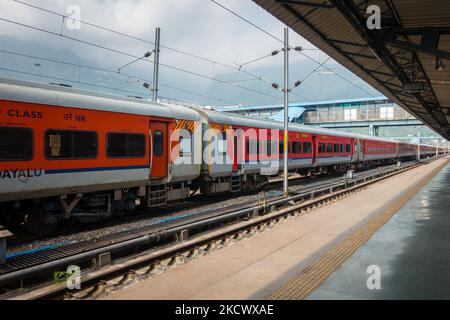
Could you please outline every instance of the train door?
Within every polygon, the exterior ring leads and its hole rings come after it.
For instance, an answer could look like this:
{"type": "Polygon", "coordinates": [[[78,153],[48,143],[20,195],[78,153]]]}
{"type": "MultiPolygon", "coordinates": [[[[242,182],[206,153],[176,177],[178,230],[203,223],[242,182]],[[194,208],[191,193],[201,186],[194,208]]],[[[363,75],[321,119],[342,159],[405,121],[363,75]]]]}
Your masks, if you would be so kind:
{"type": "Polygon", "coordinates": [[[352,147],[351,151],[352,155],[352,160],[355,162],[359,162],[361,158],[360,149],[360,140],[359,138],[357,139],[352,139],[351,142],[352,147]]]}
{"type": "Polygon", "coordinates": [[[150,125],[150,157],[151,161],[150,166],[150,176],[153,178],[159,178],[166,177],[167,173],[168,161],[168,152],[167,148],[168,144],[168,135],[167,124],[162,122],[151,122],[150,125]]]}
{"type": "Polygon", "coordinates": [[[240,160],[239,152],[242,152],[242,150],[240,150],[241,146],[239,146],[239,140],[237,134],[239,133],[236,131],[234,131],[233,143],[234,149],[233,168],[233,172],[235,172],[239,171],[239,158],[240,160]]]}
{"type": "Polygon", "coordinates": [[[313,143],[312,152],[312,162],[313,166],[315,166],[317,165],[318,153],[318,137],[316,136],[312,136],[312,145],[313,143]]]}
{"type": "Polygon", "coordinates": [[[366,152],[365,140],[359,139],[359,143],[357,144],[358,148],[358,160],[361,162],[366,160],[365,157],[367,153],[366,152]]]}

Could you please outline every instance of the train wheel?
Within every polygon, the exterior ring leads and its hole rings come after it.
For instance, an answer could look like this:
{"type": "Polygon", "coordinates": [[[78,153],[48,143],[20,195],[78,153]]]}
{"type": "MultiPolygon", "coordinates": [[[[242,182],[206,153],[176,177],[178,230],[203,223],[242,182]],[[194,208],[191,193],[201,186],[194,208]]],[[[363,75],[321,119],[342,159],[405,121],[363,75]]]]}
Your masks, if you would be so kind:
{"type": "Polygon", "coordinates": [[[300,169],[296,171],[298,172],[297,173],[301,175],[302,176],[307,177],[311,175],[312,175],[311,172],[311,170],[309,169],[300,169]]]}
{"type": "Polygon", "coordinates": [[[54,216],[45,213],[41,210],[37,210],[25,215],[23,223],[23,226],[26,231],[36,236],[45,236],[51,234],[57,230],[57,222],[54,216]]]}

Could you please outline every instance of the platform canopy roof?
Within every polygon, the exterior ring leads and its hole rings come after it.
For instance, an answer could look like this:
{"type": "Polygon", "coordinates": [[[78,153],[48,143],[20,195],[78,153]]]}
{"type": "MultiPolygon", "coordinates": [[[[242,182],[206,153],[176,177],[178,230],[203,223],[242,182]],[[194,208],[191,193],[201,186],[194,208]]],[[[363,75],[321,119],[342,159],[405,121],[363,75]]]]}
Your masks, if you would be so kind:
{"type": "Polygon", "coordinates": [[[335,60],[343,65],[446,138],[450,139],[450,0],[264,0],[253,0],[258,4],[335,60]],[[381,29],[369,29],[366,22],[369,17],[371,22],[373,11],[368,13],[368,8],[374,4],[381,9],[381,29]]]}

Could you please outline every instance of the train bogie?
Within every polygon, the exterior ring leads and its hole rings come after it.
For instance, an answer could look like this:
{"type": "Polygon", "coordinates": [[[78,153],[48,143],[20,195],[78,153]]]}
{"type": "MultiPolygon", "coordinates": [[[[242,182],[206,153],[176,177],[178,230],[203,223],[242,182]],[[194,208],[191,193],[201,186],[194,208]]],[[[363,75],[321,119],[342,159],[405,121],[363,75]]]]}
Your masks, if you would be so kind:
{"type": "Polygon", "coordinates": [[[191,109],[144,102],[131,99],[119,99],[106,96],[89,96],[76,91],[67,92],[44,86],[15,83],[0,83],[0,203],[14,209],[9,211],[25,217],[26,221],[42,220],[47,223],[62,219],[94,220],[110,216],[117,212],[129,211],[142,202],[149,206],[165,203],[170,199],[184,198],[190,194],[190,182],[199,177],[201,163],[193,161],[179,161],[179,158],[193,158],[194,154],[188,150],[176,153],[179,141],[173,141],[171,133],[177,129],[190,130],[192,141],[201,135],[195,129],[199,127],[200,119],[198,113],[191,109]]]}
{"type": "MultiPolygon", "coordinates": [[[[24,83],[0,83],[0,218],[17,218],[34,233],[47,230],[61,221],[77,220],[87,222],[130,213],[138,206],[159,207],[169,202],[188,198],[199,190],[205,194],[225,193],[257,190],[266,184],[271,176],[278,176],[284,170],[284,125],[279,122],[231,115],[207,110],[100,95],[88,95],[78,91],[24,83]]],[[[288,171],[308,175],[345,171],[356,168],[391,163],[444,153],[434,147],[404,143],[374,137],[290,124],[287,143],[288,171]]]]}

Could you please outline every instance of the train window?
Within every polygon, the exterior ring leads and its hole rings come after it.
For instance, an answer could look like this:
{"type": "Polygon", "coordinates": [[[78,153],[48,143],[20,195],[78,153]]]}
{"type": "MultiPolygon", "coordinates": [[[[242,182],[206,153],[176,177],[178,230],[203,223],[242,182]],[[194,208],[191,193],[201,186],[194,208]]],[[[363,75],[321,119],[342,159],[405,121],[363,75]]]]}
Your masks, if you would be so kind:
{"type": "Polygon", "coordinates": [[[351,145],[347,144],[346,147],[346,152],[349,153],[351,152],[351,145]]]}
{"type": "Polygon", "coordinates": [[[227,136],[226,132],[223,132],[219,133],[217,138],[219,139],[218,142],[217,148],[218,150],[218,154],[222,156],[227,154],[228,148],[228,143],[227,136]]]}
{"type": "Polygon", "coordinates": [[[0,127],[0,161],[27,161],[33,159],[33,132],[31,129],[27,128],[0,127]]]}
{"type": "Polygon", "coordinates": [[[109,133],[107,136],[107,153],[108,157],[115,158],[122,158],[126,157],[126,134],[116,133],[109,133]]]}
{"type": "Polygon", "coordinates": [[[340,151],[341,153],[345,153],[346,152],[345,149],[345,145],[341,144],[340,147],[340,151]]]}
{"type": "Polygon", "coordinates": [[[73,132],[73,150],[72,157],[78,159],[92,159],[97,157],[98,149],[98,140],[96,132],[73,132]]]}
{"type": "Polygon", "coordinates": [[[320,153],[324,153],[326,152],[326,148],[325,143],[320,143],[318,148],[318,152],[320,153]]]}
{"type": "Polygon", "coordinates": [[[126,153],[127,157],[145,157],[146,151],[146,139],[145,135],[137,134],[127,134],[126,139],[126,153]]]}
{"type": "Polygon", "coordinates": [[[279,154],[282,155],[284,154],[284,142],[280,142],[279,145],[279,154]]]}
{"type": "Polygon", "coordinates": [[[97,157],[98,151],[98,138],[96,132],[84,131],[51,130],[47,130],[45,136],[46,154],[46,158],[50,160],[65,160],[88,159],[93,159],[97,157]]]}
{"type": "Polygon", "coordinates": [[[156,157],[160,157],[163,155],[164,151],[164,135],[162,131],[156,131],[154,132],[153,155],[156,157]]]}
{"type": "Polygon", "coordinates": [[[145,135],[137,134],[115,133],[109,133],[107,136],[107,156],[111,158],[140,158],[145,157],[146,147],[145,135]]]}
{"type": "Polygon", "coordinates": [[[248,154],[250,155],[254,155],[258,154],[258,142],[254,140],[248,140],[247,145],[248,154]]]}
{"type": "Polygon", "coordinates": [[[312,152],[312,144],[310,142],[307,142],[303,143],[303,153],[307,154],[311,154],[312,152]]]}
{"type": "Polygon", "coordinates": [[[332,153],[333,151],[333,144],[327,144],[327,153],[332,153]]]}
{"type": "Polygon", "coordinates": [[[179,139],[179,155],[180,157],[184,157],[184,152],[183,145],[185,140],[184,137],[180,136],[179,139]]]}
{"type": "Polygon", "coordinates": [[[292,145],[292,153],[295,154],[300,154],[302,153],[301,142],[293,142],[292,145]]]}
{"type": "Polygon", "coordinates": [[[334,153],[339,153],[340,152],[340,148],[339,144],[334,144],[334,153]]]}
{"type": "Polygon", "coordinates": [[[266,145],[267,156],[271,156],[272,154],[272,142],[271,140],[267,140],[266,145]]]}

